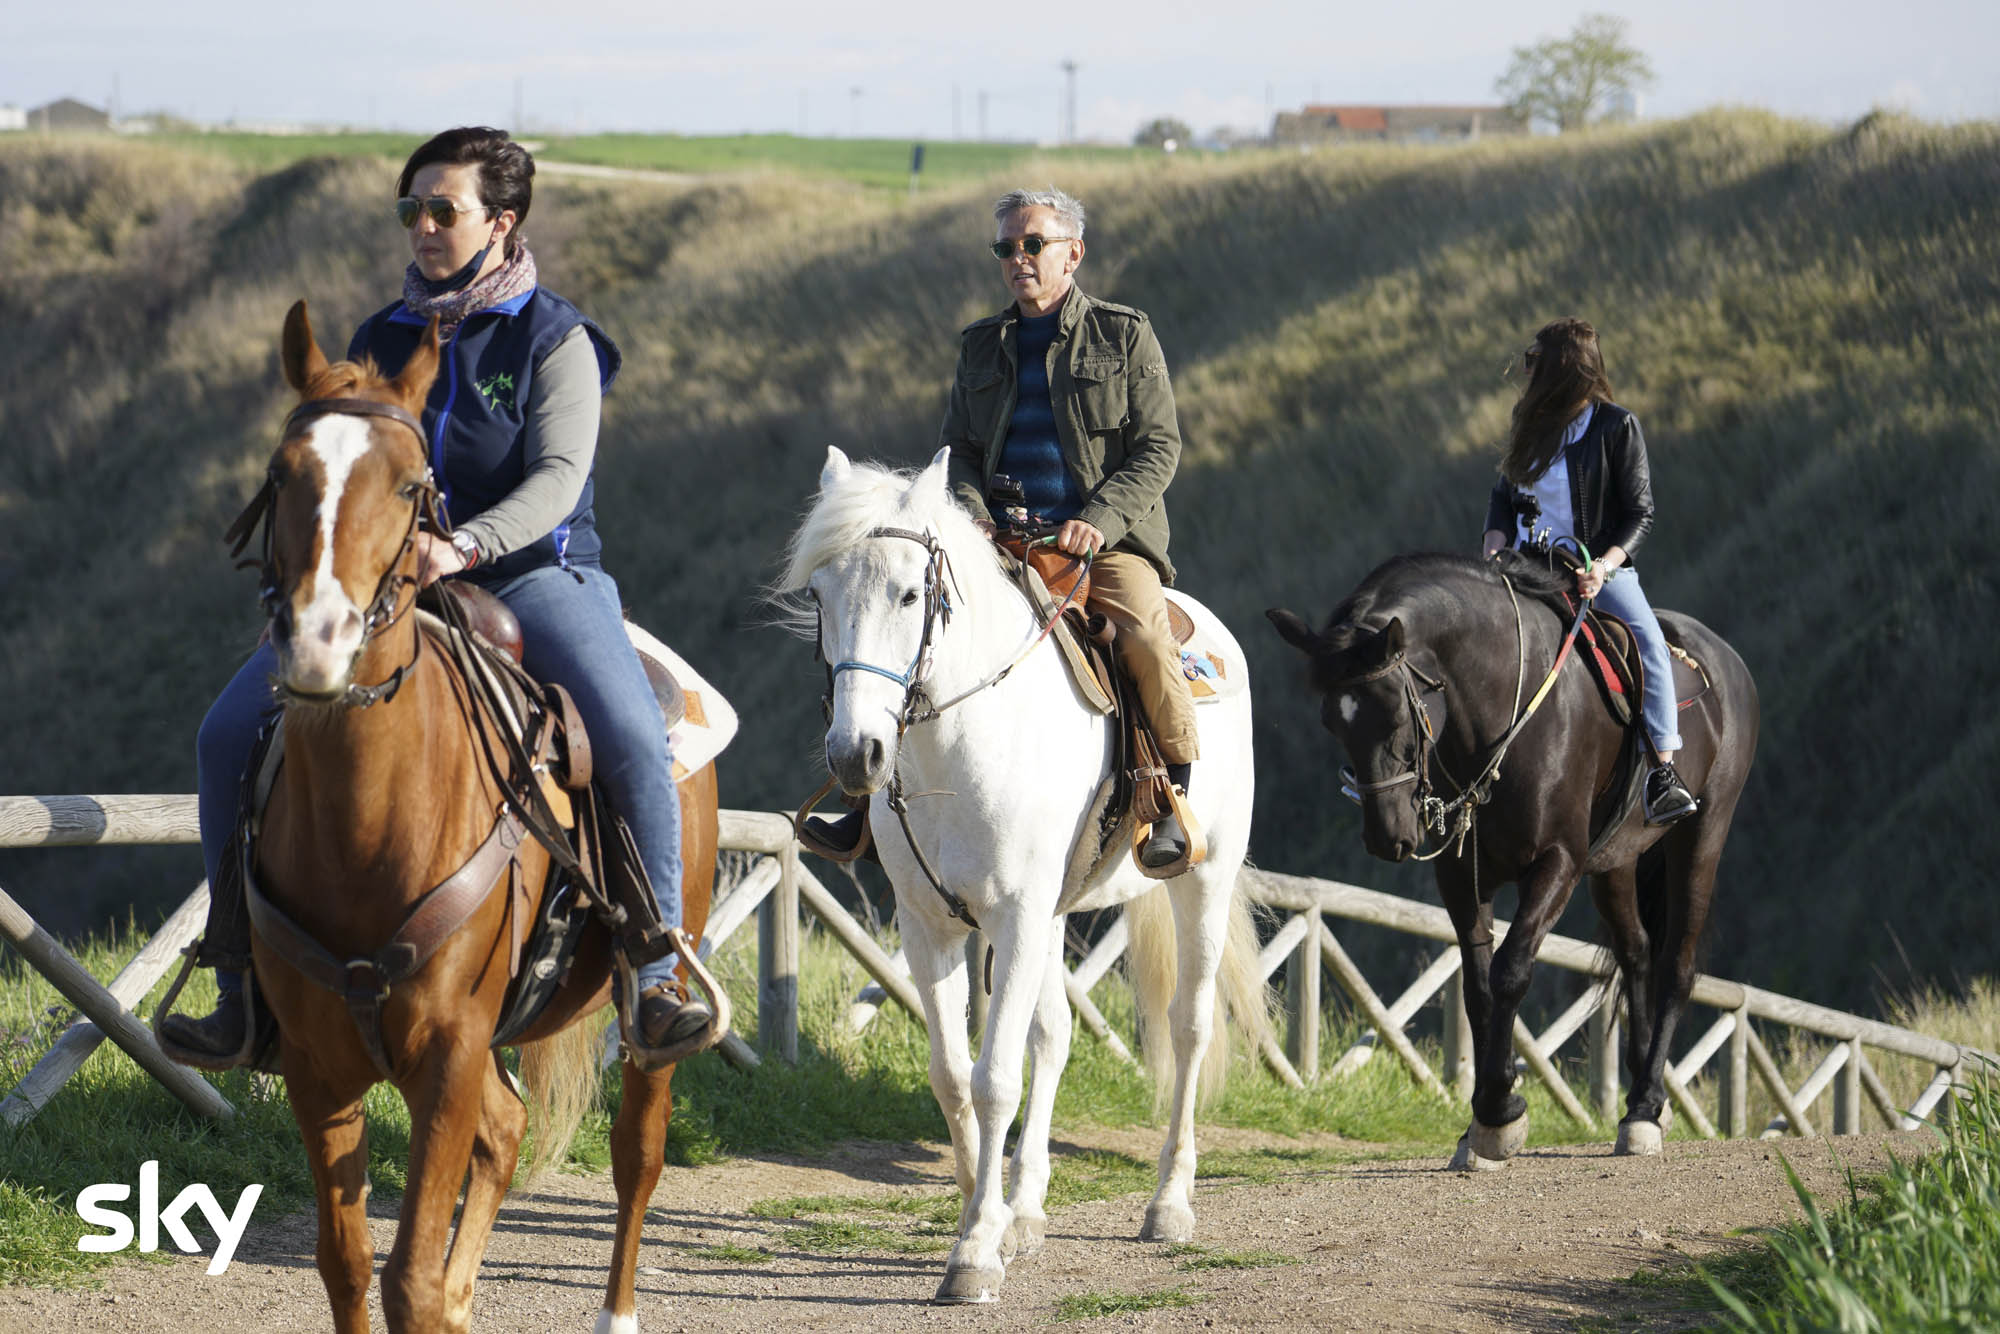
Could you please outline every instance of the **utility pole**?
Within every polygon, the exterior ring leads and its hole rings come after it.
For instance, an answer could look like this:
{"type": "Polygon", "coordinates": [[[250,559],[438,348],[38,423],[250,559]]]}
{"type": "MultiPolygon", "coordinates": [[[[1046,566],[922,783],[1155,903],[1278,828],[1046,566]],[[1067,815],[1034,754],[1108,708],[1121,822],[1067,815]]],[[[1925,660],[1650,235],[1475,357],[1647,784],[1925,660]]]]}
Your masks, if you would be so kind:
{"type": "Polygon", "coordinates": [[[524,82],[522,77],[517,76],[514,82],[512,133],[517,139],[525,134],[523,115],[523,92],[524,82]]]}
{"type": "Polygon", "coordinates": [[[978,139],[983,142],[988,140],[988,92],[984,88],[977,92],[977,109],[978,139]]]}
{"type": "Polygon", "coordinates": [[[863,91],[862,87],[853,85],[850,89],[850,137],[859,137],[859,106],[863,91]]]}
{"type": "Polygon", "coordinates": [[[951,89],[952,99],[952,138],[955,142],[961,138],[961,123],[960,110],[961,106],[960,87],[958,83],[954,82],[951,89]]]}
{"type": "Polygon", "coordinates": [[[1076,94],[1076,73],[1078,66],[1074,60],[1065,60],[1061,65],[1066,77],[1065,118],[1063,142],[1068,143],[1075,142],[1077,135],[1076,94]]]}
{"type": "Polygon", "coordinates": [[[798,94],[798,133],[801,138],[808,137],[808,90],[801,88],[798,94]]]}

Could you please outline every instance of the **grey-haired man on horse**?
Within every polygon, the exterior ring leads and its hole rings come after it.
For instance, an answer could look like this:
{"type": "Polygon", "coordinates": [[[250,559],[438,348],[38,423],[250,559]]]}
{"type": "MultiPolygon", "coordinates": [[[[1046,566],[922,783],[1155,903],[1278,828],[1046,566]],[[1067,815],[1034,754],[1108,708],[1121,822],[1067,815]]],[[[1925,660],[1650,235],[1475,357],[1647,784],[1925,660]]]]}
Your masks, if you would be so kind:
{"type": "MultiPolygon", "coordinates": [[[[1132,677],[1173,783],[1184,795],[1199,748],[1193,702],[1161,588],[1173,580],[1164,494],[1178,467],[1181,442],[1165,358],[1145,313],[1088,296],[1073,281],[1084,254],[1085,208],[1068,194],[1052,189],[1011,191],[996,202],[997,235],[992,247],[1013,300],[1005,310],[965,328],[940,443],[951,450],[950,477],[961,504],[990,526],[989,489],[996,474],[1016,479],[1037,522],[1055,527],[1056,547],[1075,556],[1091,555],[1089,607],[1116,625],[1119,660],[1132,677]]],[[[1156,824],[1139,857],[1149,867],[1167,867],[1188,853],[1189,833],[1172,814],[1156,824]]],[[[865,816],[858,811],[837,822],[809,821],[811,834],[836,850],[859,845],[865,816]]]]}

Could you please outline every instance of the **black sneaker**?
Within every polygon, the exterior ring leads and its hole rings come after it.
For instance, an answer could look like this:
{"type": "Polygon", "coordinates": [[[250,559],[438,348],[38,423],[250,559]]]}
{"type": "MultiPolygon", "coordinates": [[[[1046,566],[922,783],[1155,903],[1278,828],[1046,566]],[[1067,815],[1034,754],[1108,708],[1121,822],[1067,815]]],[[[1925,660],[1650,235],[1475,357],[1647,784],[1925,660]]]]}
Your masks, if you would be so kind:
{"type": "Polygon", "coordinates": [[[1698,802],[1681,779],[1671,762],[1659,764],[1648,776],[1642,796],[1647,824],[1657,826],[1669,825],[1693,815],[1698,811],[1698,802]]]}
{"type": "Polygon", "coordinates": [[[213,1012],[197,1020],[178,1013],[167,1016],[160,1024],[160,1038],[170,1049],[168,1054],[182,1063],[213,1070],[227,1070],[248,1062],[246,1009],[241,990],[223,991],[213,1012]]]}
{"type": "Polygon", "coordinates": [[[1141,848],[1139,858],[1142,866],[1151,869],[1169,866],[1188,855],[1188,844],[1185,832],[1177,819],[1170,815],[1153,825],[1150,835],[1141,848]]]}

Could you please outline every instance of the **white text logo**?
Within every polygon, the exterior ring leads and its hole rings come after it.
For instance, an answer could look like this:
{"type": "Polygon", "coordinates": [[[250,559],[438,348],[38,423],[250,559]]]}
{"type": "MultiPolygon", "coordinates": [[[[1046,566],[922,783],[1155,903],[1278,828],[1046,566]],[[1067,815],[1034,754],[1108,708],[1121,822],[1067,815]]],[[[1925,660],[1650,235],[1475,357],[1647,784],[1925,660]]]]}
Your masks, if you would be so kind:
{"type": "MultiPolygon", "coordinates": [[[[183,1219],[189,1210],[198,1206],[217,1236],[217,1248],[206,1272],[212,1276],[224,1273],[245,1231],[262,1186],[254,1183],[241,1192],[234,1214],[226,1214],[207,1185],[197,1183],[188,1185],[162,1210],[159,1203],[159,1163],[149,1159],[140,1168],[137,1238],[141,1252],[157,1251],[162,1224],[175,1245],[184,1253],[199,1253],[200,1247],[183,1219]]],[[[102,1206],[129,1199],[133,1188],[122,1183],[100,1183],[83,1188],[77,1196],[77,1212],[85,1223],[107,1230],[105,1235],[84,1236],[77,1241],[79,1251],[98,1253],[117,1252],[133,1244],[134,1224],[123,1212],[102,1206]]]]}

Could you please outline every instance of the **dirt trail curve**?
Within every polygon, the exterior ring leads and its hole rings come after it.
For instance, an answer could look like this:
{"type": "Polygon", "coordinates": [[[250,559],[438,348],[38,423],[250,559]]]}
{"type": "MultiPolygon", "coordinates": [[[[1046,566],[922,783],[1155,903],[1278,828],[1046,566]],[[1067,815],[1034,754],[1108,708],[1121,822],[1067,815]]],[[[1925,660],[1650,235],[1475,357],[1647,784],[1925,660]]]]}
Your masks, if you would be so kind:
{"type": "MultiPolygon", "coordinates": [[[[934,1194],[950,1185],[938,1146],[855,1144],[811,1160],[741,1159],[703,1169],[669,1169],[652,1204],[639,1298],[642,1330],[732,1334],[796,1329],[985,1331],[1047,1329],[1063,1295],[1183,1287],[1196,1304],[1090,1321],[1082,1328],[1574,1331],[1585,1317],[1671,1330],[1697,1321],[1664,1309],[1657,1294],[1622,1281],[1636,1271],[1745,1244],[1737,1229],[1792,1220],[1798,1211],[1776,1155],[1781,1147],[1822,1199],[1843,1195],[1843,1166],[1872,1170],[1928,1141],[1882,1134],[1838,1141],[1672,1143],[1662,1159],[1613,1159],[1602,1145],[1531,1150],[1502,1172],[1466,1176],[1439,1171],[1437,1162],[1381,1162],[1311,1170],[1263,1184],[1204,1180],[1198,1193],[1199,1241],[1221,1250],[1283,1252],[1296,1265],[1184,1272],[1165,1247],[1135,1241],[1144,1194],[1055,1210],[1044,1251],[1012,1265],[1001,1303],[972,1309],[926,1306],[942,1272],[942,1256],[881,1249],[827,1256],[788,1245],[785,1222],[750,1217],[750,1202],[778,1196],[934,1194]],[[697,1255],[726,1244],[771,1252],[765,1263],[697,1255]]],[[[254,1221],[228,1273],[209,1279],[201,1256],[118,1264],[95,1290],[0,1289],[0,1331],[145,1331],[149,1334],[223,1334],[328,1328],[328,1310],[314,1266],[311,1213],[254,1221]]],[[[509,1197],[488,1252],[477,1296],[476,1330],[538,1333],[591,1329],[609,1249],[609,1175],[557,1177],[542,1193],[509,1197]]],[[[1098,1147],[1153,1158],[1155,1131],[1095,1131],[1058,1138],[1057,1153],[1098,1147]]],[[[1203,1147],[1312,1146],[1239,1131],[1211,1130],[1203,1147]]],[[[376,1207],[378,1268],[393,1235],[393,1217],[376,1207]]]]}

